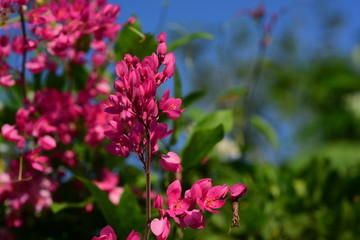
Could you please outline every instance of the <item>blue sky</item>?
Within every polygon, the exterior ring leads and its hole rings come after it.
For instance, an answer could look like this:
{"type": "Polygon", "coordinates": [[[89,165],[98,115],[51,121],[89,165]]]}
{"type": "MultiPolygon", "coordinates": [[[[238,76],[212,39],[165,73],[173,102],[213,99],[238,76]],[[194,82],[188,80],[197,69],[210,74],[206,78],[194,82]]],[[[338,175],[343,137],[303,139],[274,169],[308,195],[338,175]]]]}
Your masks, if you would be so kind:
{"type": "Polygon", "coordinates": [[[317,34],[322,26],[320,25],[319,12],[324,11],[330,15],[343,14],[345,18],[345,23],[341,29],[336,32],[338,41],[340,48],[348,52],[353,48],[356,42],[359,42],[360,34],[360,19],[359,14],[360,4],[360,0],[265,0],[261,1],[251,0],[226,0],[222,1],[196,0],[136,0],[116,1],[112,0],[111,2],[118,4],[122,7],[122,11],[120,19],[123,21],[132,14],[136,14],[139,18],[143,26],[145,32],[156,32],[169,30],[172,23],[180,24],[185,27],[191,26],[195,30],[198,26],[198,31],[202,30],[201,27],[206,26],[223,24],[232,19],[238,17],[242,17],[238,14],[241,10],[248,9],[252,9],[259,4],[264,4],[269,12],[277,12],[284,9],[286,13],[281,16],[276,30],[280,32],[283,27],[290,25],[298,29],[300,35],[311,45],[315,44],[319,36],[317,34]]]}

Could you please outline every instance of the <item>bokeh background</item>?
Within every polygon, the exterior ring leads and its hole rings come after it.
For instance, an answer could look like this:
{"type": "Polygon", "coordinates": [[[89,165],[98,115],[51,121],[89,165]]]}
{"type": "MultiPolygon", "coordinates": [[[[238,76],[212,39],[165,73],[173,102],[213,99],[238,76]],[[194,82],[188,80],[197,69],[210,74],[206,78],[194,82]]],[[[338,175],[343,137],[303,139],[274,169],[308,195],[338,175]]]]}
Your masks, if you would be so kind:
{"type": "MultiPolygon", "coordinates": [[[[357,12],[360,7],[359,1],[323,0],[245,1],[126,1],[122,3],[123,18],[135,13],[139,18],[145,31],[154,32],[166,31],[174,39],[198,31],[212,33],[212,38],[193,41],[176,52],[179,69],[182,78],[184,94],[202,90],[205,97],[185,113],[190,118],[200,118],[204,112],[231,108],[235,111],[234,130],[218,147],[217,152],[206,165],[193,169],[185,179],[212,175],[217,182],[245,182],[249,188],[248,194],[241,204],[241,228],[232,231],[232,239],[360,239],[360,57],[360,19],[357,12]]],[[[229,213],[212,216],[211,228],[206,228],[206,239],[223,239],[231,221],[229,213]]]]}

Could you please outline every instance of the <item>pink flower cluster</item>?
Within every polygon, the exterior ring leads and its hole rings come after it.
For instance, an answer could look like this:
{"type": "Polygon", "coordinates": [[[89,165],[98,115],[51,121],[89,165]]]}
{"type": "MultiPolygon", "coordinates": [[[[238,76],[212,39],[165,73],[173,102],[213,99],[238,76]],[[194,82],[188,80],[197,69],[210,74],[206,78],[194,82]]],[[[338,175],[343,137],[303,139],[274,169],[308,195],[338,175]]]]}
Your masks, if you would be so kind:
{"type": "MultiPolygon", "coordinates": [[[[43,209],[51,206],[53,202],[52,194],[58,187],[58,183],[47,176],[33,169],[29,168],[24,172],[22,181],[16,181],[18,174],[19,164],[17,160],[12,160],[9,172],[0,173],[0,202],[5,202],[8,209],[6,223],[8,227],[20,227],[23,223],[22,212],[23,206],[32,206],[36,213],[40,213],[43,209]]],[[[29,159],[25,157],[25,162],[29,162],[29,159]]]]}
{"type": "MultiPolygon", "coordinates": [[[[14,79],[18,78],[16,69],[14,69],[6,62],[6,58],[13,52],[22,55],[26,47],[27,52],[38,49],[43,50],[27,62],[25,66],[31,73],[35,74],[40,73],[46,70],[55,71],[57,67],[55,61],[57,57],[64,61],[69,61],[73,64],[84,64],[86,61],[86,52],[91,49],[91,58],[94,68],[100,67],[107,61],[108,49],[108,40],[113,41],[122,25],[117,23],[116,20],[120,12],[120,6],[110,4],[105,0],[79,0],[71,1],[61,0],[59,1],[50,1],[37,7],[35,6],[26,13],[32,36],[27,38],[26,46],[24,46],[24,41],[23,36],[16,36],[12,37],[5,35],[0,36],[0,85],[7,87],[13,86],[16,83],[14,79]]],[[[3,15],[9,12],[15,12],[20,7],[17,5],[25,5],[29,1],[1,1],[0,9],[4,11],[3,15]]]]}
{"type": "MultiPolygon", "coordinates": [[[[141,61],[136,56],[126,55],[123,60],[116,63],[116,73],[118,78],[113,85],[117,93],[109,97],[109,106],[104,110],[110,114],[115,115],[110,122],[113,129],[105,132],[106,137],[110,139],[113,143],[106,147],[108,151],[114,155],[127,157],[131,151],[139,155],[142,161],[147,140],[144,136],[148,134],[150,136],[151,148],[151,154],[155,156],[158,152],[158,140],[164,138],[170,134],[167,124],[159,122],[160,115],[164,114],[170,119],[175,119],[179,118],[184,109],[180,109],[181,103],[181,99],[169,98],[169,89],[167,89],[159,101],[156,100],[156,96],[157,88],[167,80],[173,76],[174,70],[175,58],[173,52],[167,53],[166,38],[165,33],[161,33],[158,37],[159,45],[157,49],[157,53],[146,57],[141,61]]],[[[181,171],[180,160],[176,154],[171,152],[162,156],[161,166],[166,170],[176,172],[181,171]]]]}
{"type": "Polygon", "coordinates": [[[167,198],[166,203],[169,209],[164,209],[163,199],[161,195],[158,194],[154,202],[154,208],[158,208],[159,212],[160,218],[155,218],[151,223],[151,229],[158,240],[166,240],[170,232],[170,223],[169,219],[172,218],[178,226],[184,229],[188,227],[196,229],[200,229],[205,227],[205,221],[203,215],[204,210],[213,213],[219,213],[216,209],[223,207],[226,201],[225,197],[229,192],[231,198],[236,200],[246,194],[246,186],[242,184],[236,184],[229,188],[226,184],[217,186],[212,186],[212,181],[209,177],[205,179],[202,179],[194,183],[190,189],[185,192],[184,198],[181,197],[182,193],[182,188],[179,180],[176,180],[169,185],[166,192],[167,198]]]}
{"type": "MultiPolygon", "coordinates": [[[[56,70],[60,69],[66,78],[74,65],[86,63],[87,51],[91,54],[92,69],[88,79],[72,79],[71,81],[86,80],[85,85],[76,95],[68,91],[63,93],[57,89],[43,89],[35,92],[32,99],[25,99],[25,105],[16,112],[15,124],[5,124],[1,125],[1,135],[8,141],[16,143],[23,161],[23,173],[19,176],[19,169],[15,170],[13,165],[20,160],[13,160],[11,169],[1,174],[0,185],[0,203],[5,202],[9,212],[8,219],[20,219],[10,226],[17,227],[21,225],[21,207],[32,203],[37,213],[52,204],[52,195],[64,170],[64,166],[73,167],[77,165],[77,154],[73,149],[69,149],[75,141],[83,141],[91,147],[98,147],[102,142],[105,136],[104,131],[108,130],[109,115],[104,112],[103,102],[99,99],[99,95],[109,94],[110,90],[108,79],[102,76],[99,70],[108,59],[108,42],[114,40],[121,26],[116,20],[120,12],[120,7],[109,3],[105,0],[46,1],[41,4],[29,4],[30,10],[21,7],[27,4],[26,0],[5,0],[0,2],[0,8],[1,20],[5,20],[12,13],[17,12],[25,15],[27,32],[27,40],[24,45],[23,35],[13,36],[10,32],[0,36],[0,85],[7,87],[15,85],[15,80],[21,78],[19,69],[9,63],[13,54],[23,55],[25,49],[29,52],[33,51],[33,58],[25,62],[25,67],[33,74],[45,73],[39,76],[52,76],[56,79],[56,70]],[[42,199],[35,200],[35,192],[42,199]],[[63,63],[63,67],[56,65],[63,63]]],[[[122,191],[115,185],[113,189],[106,189],[114,202],[118,202],[122,191]]],[[[74,83],[65,82],[64,85],[70,89],[74,83]]],[[[4,29],[13,27],[5,23],[4,29]]]]}
{"type": "MultiPolygon", "coordinates": [[[[98,237],[93,237],[92,240],[117,240],[117,237],[115,232],[112,228],[111,226],[107,225],[100,231],[100,236],[98,237]]],[[[126,239],[127,240],[141,240],[141,237],[139,233],[132,231],[128,236],[126,239]]]]}
{"type": "MultiPolygon", "coordinates": [[[[31,28],[33,34],[38,38],[37,42],[41,42],[45,43],[46,49],[51,55],[56,56],[64,60],[68,59],[75,63],[81,64],[84,62],[85,50],[89,47],[94,50],[93,59],[98,67],[107,59],[102,57],[107,55],[107,51],[105,38],[114,40],[121,25],[114,23],[120,12],[120,7],[115,5],[109,4],[102,0],[93,1],[87,0],[81,0],[69,1],[61,0],[59,1],[52,1],[32,10],[27,14],[31,28]],[[91,34],[93,38],[88,39],[91,34]],[[90,40],[90,44],[86,41],[90,40]]],[[[30,71],[35,72],[46,66],[47,60],[46,55],[38,55],[28,67],[30,71]]]]}

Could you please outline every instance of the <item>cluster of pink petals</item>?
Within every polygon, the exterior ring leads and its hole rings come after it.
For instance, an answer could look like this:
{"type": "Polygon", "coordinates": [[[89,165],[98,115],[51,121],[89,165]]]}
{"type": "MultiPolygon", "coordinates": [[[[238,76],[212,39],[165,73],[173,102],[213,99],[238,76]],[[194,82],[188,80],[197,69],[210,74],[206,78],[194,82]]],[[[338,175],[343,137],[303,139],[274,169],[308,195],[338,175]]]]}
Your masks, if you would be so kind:
{"type": "Polygon", "coordinates": [[[121,26],[115,22],[120,12],[120,7],[115,5],[110,4],[105,1],[80,0],[70,1],[61,0],[59,1],[50,1],[49,3],[33,9],[27,13],[33,34],[41,41],[46,41],[47,50],[52,55],[65,59],[70,59],[74,62],[81,63],[84,55],[83,47],[86,47],[86,37],[92,35],[92,39],[89,46],[95,50],[95,55],[101,53],[106,56],[105,38],[113,40],[121,26]]]}
{"type": "Polygon", "coordinates": [[[25,108],[20,108],[16,114],[16,121],[14,125],[4,124],[1,129],[1,133],[8,141],[15,142],[20,149],[26,148],[25,139],[36,138],[37,146],[37,152],[40,152],[41,150],[48,151],[55,149],[57,145],[56,139],[63,144],[70,144],[75,133],[75,128],[70,124],[76,119],[79,114],[80,110],[73,99],[70,94],[64,93],[55,90],[45,89],[47,90],[35,92],[34,103],[25,108]]]}
{"type": "MultiPolygon", "coordinates": [[[[98,237],[94,236],[91,240],[117,240],[117,237],[115,232],[112,228],[111,226],[107,225],[100,231],[100,236],[98,237]]],[[[139,233],[132,231],[128,236],[126,239],[127,240],[141,240],[141,237],[139,233]]]]}
{"type": "MultiPolygon", "coordinates": [[[[146,57],[141,61],[136,56],[126,55],[123,60],[118,62],[115,70],[118,77],[114,84],[116,94],[109,96],[109,106],[104,110],[108,113],[114,115],[110,123],[113,129],[105,132],[106,137],[110,139],[113,143],[107,146],[107,150],[114,155],[127,157],[130,151],[134,152],[139,155],[144,153],[144,146],[147,144],[144,136],[149,133],[151,144],[151,152],[154,156],[158,151],[158,140],[166,137],[172,132],[168,130],[167,124],[158,122],[161,114],[165,114],[170,119],[175,119],[179,118],[184,109],[180,109],[181,103],[181,99],[169,98],[169,90],[166,91],[159,102],[156,98],[157,88],[167,80],[173,76],[175,69],[175,58],[172,52],[167,53],[166,38],[165,33],[161,33],[158,38],[159,45],[156,53],[146,57]]],[[[163,155],[160,164],[165,170],[176,172],[181,171],[180,160],[175,153],[168,153],[167,155],[163,155]]]]}
{"type": "MultiPolygon", "coordinates": [[[[23,206],[33,206],[36,213],[40,213],[43,209],[51,206],[53,202],[52,197],[52,193],[57,189],[58,185],[55,181],[35,170],[30,168],[23,173],[23,181],[17,181],[19,165],[17,160],[12,160],[9,172],[0,173],[0,202],[5,204],[10,210],[7,214],[6,222],[8,227],[20,227],[22,223],[21,211],[23,206]]],[[[26,156],[24,160],[27,164],[29,160],[26,156]]]]}
{"type": "MultiPolygon", "coordinates": [[[[53,183],[49,184],[51,174],[55,171],[54,167],[59,165],[52,160],[59,158],[65,166],[75,167],[77,163],[75,151],[70,150],[66,150],[67,146],[73,143],[73,139],[78,139],[84,137],[85,142],[92,146],[99,144],[104,138],[104,131],[107,127],[108,115],[104,113],[103,108],[98,104],[90,104],[88,97],[82,105],[69,93],[63,93],[53,89],[46,89],[35,93],[33,103],[29,103],[25,108],[21,108],[17,111],[14,125],[7,124],[1,125],[1,135],[8,141],[16,143],[17,147],[22,151],[25,172],[23,178],[31,178],[31,180],[17,183],[8,183],[0,188],[0,202],[9,202],[7,206],[10,210],[11,214],[9,219],[16,219],[14,226],[20,225],[20,206],[33,203],[35,210],[39,211],[50,206],[52,202],[52,198],[51,193],[55,190],[53,183]],[[20,190],[18,186],[28,186],[31,182],[31,192],[37,193],[40,199],[35,201],[33,195],[29,196],[26,192],[26,188],[20,190]],[[87,128],[87,132],[81,136],[85,124],[87,128]],[[18,205],[13,203],[18,201],[18,205]]],[[[118,203],[122,192],[122,188],[116,187],[117,181],[111,189],[105,189],[109,194],[110,199],[116,204],[118,203]]],[[[6,176],[10,176],[10,171],[3,173],[2,177],[6,176]]],[[[103,181],[105,182],[109,179],[106,174],[103,181]]],[[[13,172],[12,181],[17,178],[13,172]]]]}
{"type": "Polygon", "coordinates": [[[212,186],[212,181],[209,177],[195,182],[189,190],[185,191],[184,198],[181,197],[182,193],[182,188],[179,180],[176,180],[169,185],[166,192],[167,198],[166,203],[169,209],[164,209],[163,199],[161,195],[157,195],[154,201],[154,208],[158,208],[159,212],[160,218],[155,218],[151,223],[151,229],[158,240],[166,240],[170,231],[170,218],[172,218],[179,227],[184,228],[188,227],[196,229],[200,229],[205,227],[205,221],[202,213],[206,210],[207,212],[218,213],[217,209],[223,207],[226,201],[226,197],[227,193],[231,193],[229,197],[237,199],[243,196],[246,192],[246,186],[243,184],[236,184],[229,188],[227,185],[212,186]]]}

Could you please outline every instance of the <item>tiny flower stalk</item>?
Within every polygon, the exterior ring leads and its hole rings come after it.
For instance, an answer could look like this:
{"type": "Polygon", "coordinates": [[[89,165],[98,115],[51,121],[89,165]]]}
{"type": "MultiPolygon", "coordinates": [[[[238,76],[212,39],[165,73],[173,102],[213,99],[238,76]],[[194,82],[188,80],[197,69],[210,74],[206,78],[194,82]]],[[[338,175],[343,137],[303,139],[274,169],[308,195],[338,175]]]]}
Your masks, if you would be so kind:
{"type": "Polygon", "coordinates": [[[236,184],[229,188],[230,196],[231,200],[232,210],[233,215],[231,228],[237,227],[241,226],[240,225],[239,204],[238,199],[242,198],[246,193],[247,192],[247,188],[246,185],[242,184],[238,183],[240,184],[236,184]]]}

